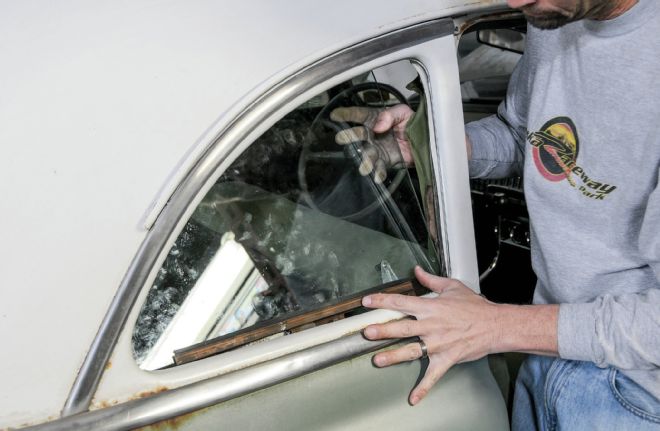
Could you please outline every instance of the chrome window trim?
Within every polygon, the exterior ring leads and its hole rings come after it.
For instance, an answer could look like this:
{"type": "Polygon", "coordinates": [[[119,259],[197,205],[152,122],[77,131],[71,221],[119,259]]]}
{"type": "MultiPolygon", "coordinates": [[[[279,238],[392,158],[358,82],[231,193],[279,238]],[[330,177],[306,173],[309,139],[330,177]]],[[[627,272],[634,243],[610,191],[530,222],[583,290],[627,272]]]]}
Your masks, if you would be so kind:
{"type": "MultiPolygon", "coordinates": [[[[397,51],[454,33],[454,25],[451,19],[444,18],[430,21],[387,33],[339,51],[305,68],[271,88],[240,113],[233,122],[223,129],[204,152],[176,189],[141,245],[126,274],[102,322],[69,394],[62,411],[63,417],[79,414],[88,410],[108,360],[137,298],[167,242],[176,228],[181,218],[200,190],[208,181],[225,158],[250,132],[254,124],[275,113],[288,102],[339,73],[397,51]]],[[[343,358],[359,354],[360,350],[352,352],[343,358]]]]}

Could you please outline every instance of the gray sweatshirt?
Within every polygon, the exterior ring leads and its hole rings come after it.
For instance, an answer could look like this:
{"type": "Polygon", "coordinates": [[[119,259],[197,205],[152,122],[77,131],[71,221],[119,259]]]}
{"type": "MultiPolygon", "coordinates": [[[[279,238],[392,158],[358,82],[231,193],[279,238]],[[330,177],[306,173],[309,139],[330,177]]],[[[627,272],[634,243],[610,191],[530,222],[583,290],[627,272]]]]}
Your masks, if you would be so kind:
{"type": "Polygon", "coordinates": [[[560,304],[558,330],[559,353],[562,358],[589,361],[602,367],[615,366],[660,400],[660,0],[641,0],[633,8],[617,18],[606,21],[579,21],[549,32],[529,27],[526,52],[512,76],[506,99],[500,106],[497,115],[467,125],[466,131],[473,145],[470,172],[473,177],[499,178],[523,173],[525,194],[531,221],[532,263],[538,279],[533,302],[560,304]]]}

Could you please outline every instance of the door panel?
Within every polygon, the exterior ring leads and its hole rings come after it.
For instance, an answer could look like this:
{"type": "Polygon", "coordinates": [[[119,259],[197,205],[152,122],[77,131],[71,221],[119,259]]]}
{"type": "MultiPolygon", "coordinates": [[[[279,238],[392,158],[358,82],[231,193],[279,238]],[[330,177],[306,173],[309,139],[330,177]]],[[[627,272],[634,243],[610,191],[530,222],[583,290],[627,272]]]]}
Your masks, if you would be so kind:
{"type": "Polygon", "coordinates": [[[438,430],[508,430],[508,419],[499,390],[485,360],[459,365],[451,369],[421,403],[414,407],[409,406],[407,399],[413,383],[420,375],[421,363],[417,361],[399,365],[386,369],[376,369],[371,362],[371,354],[362,356],[275,386],[190,414],[142,428],[144,430],[207,430],[218,429],[307,431],[312,430],[438,430]]]}

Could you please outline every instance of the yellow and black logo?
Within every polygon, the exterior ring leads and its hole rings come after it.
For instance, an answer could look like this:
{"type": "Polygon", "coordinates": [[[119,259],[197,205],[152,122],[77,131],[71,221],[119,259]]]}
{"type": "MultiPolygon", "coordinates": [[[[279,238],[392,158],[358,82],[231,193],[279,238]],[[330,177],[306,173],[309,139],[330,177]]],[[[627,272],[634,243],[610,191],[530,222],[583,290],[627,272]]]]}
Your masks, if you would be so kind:
{"type": "Polygon", "coordinates": [[[585,196],[598,200],[604,200],[611,192],[615,190],[616,186],[597,181],[589,177],[583,169],[576,164],[579,152],[579,140],[577,130],[572,120],[567,117],[556,117],[544,124],[540,131],[528,134],[528,140],[532,146],[532,157],[537,168],[543,177],[550,181],[557,182],[565,180],[573,187],[578,189],[585,196]],[[577,179],[583,184],[577,185],[577,179]]]}

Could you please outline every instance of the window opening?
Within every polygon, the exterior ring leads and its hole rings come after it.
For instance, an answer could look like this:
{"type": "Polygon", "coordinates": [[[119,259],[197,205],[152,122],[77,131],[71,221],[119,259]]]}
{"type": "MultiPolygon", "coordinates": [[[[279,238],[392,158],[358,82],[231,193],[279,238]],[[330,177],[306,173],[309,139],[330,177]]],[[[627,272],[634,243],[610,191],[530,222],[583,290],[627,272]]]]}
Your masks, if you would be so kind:
{"type": "Polygon", "coordinates": [[[163,263],[141,309],[133,333],[134,356],[142,369],[155,369],[172,366],[175,350],[178,364],[189,360],[188,352],[210,345],[217,346],[211,355],[271,335],[262,328],[282,328],[278,334],[318,324],[360,311],[355,300],[373,289],[386,289],[403,284],[412,294],[410,279],[415,264],[437,273],[439,260],[429,233],[430,223],[422,207],[415,168],[389,167],[384,181],[377,181],[373,174],[362,176],[358,170],[366,142],[338,145],[334,135],[347,127],[359,127],[359,123],[339,124],[329,118],[335,108],[355,106],[377,110],[407,101],[415,95],[400,84],[416,78],[415,68],[406,60],[356,77],[313,97],[286,115],[254,142],[222,175],[202,200],[175,241],[163,263]]]}

